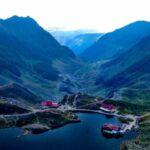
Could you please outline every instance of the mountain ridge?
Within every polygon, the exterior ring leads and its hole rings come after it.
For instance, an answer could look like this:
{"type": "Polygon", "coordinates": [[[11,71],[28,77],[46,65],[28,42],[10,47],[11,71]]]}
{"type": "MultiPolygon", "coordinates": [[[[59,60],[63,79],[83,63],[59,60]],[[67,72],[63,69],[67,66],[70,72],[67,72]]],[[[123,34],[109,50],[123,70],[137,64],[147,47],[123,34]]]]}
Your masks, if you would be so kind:
{"type": "Polygon", "coordinates": [[[114,56],[120,53],[122,53],[129,49],[139,41],[143,38],[147,36],[150,32],[150,22],[144,21],[138,21],[133,23],[132,23],[125,26],[112,32],[106,34],[98,41],[90,47],[87,49],[86,49],[82,55],[83,58],[89,60],[89,61],[108,60],[112,58],[114,56]]]}
{"type": "Polygon", "coordinates": [[[101,73],[96,77],[98,77],[96,83],[97,85],[101,84],[102,86],[102,83],[105,88],[110,88],[108,89],[113,91],[117,90],[121,90],[123,88],[135,89],[142,90],[148,90],[150,89],[149,85],[150,79],[149,81],[150,73],[150,35],[148,35],[148,36],[144,38],[129,50],[120,56],[119,56],[113,60],[102,65],[101,68],[101,73]],[[111,73],[111,74],[109,73],[110,71],[111,73]]]}
{"type": "MultiPolygon", "coordinates": [[[[28,17],[21,17],[15,16],[8,19],[0,21],[0,62],[1,68],[0,73],[1,79],[1,84],[5,84],[9,83],[13,81],[17,83],[22,84],[26,87],[30,87],[34,92],[39,93],[39,88],[42,93],[46,93],[49,87],[53,86],[54,89],[50,89],[50,91],[59,91],[59,86],[58,88],[56,82],[63,82],[63,77],[60,77],[64,74],[72,74],[76,68],[77,68],[82,64],[70,49],[64,46],[62,46],[46,31],[35,22],[32,18],[28,17]]],[[[54,92],[47,94],[52,96],[54,92]]]]}

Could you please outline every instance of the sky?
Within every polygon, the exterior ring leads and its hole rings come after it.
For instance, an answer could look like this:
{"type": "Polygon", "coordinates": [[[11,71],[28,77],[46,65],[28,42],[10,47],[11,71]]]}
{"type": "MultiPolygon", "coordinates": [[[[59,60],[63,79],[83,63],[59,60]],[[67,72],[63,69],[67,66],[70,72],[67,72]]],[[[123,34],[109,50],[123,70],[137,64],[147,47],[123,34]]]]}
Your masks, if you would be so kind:
{"type": "Polygon", "coordinates": [[[143,20],[150,21],[150,0],[0,0],[0,18],[6,18],[10,17],[14,15],[23,16],[29,16],[33,18],[42,26],[46,29],[55,27],[59,28],[63,28],[68,30],[85,29],[89,29],[96,30],[100,32],[109,32],[128,24],[135,21],[139,20],[143,20]]]}

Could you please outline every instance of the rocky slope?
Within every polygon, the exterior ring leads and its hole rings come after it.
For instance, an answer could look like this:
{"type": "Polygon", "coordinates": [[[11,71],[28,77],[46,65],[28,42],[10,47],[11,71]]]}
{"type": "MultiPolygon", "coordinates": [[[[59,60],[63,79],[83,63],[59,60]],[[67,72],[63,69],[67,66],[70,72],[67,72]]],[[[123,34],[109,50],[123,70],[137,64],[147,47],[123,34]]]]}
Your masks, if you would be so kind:
{"type": "Polygon", "coordinates": [[[10,83],[15,82],[33,90],[36,93],[41,93],[41,96],[48,97],[53,96],[54,92],[56,96],[59,92],[59,86],[64,79],[64,74],[72,74],[81,65],[80,60],[78,60],[74,54],[68,47],[62,46],[46,31],[39,25],[36,21],[29,17],[22,17],[14,16],[4,20],[0,20],[0,69],[1,67],[0,74],[0,84],[2,85],[10,83]]]}
{"type": "Polygon", "coordinates": [[[140,125],[139,134],[136,139],[129,141],[124,142],[121,146],[121,150],[141,150],[141,149],[145,150],[149,150],[150,148],[150,141],[149,143],[150,137],[150,114],[146,114],[142,119],[141,121],[140,119],[139,127],[140,125]]]}
{"type": "Polygon", "coordinates": [[[101,103],[104,99],[100,97],[97,97],[90,95],[82,93],[76,93],[78,94],[65,95],[61,101],[60,102],[61,105],[66,105],[70,106],[74,108],[85,109],[89,109],[98,110],[100,105],[100,101],[101,103]]]}

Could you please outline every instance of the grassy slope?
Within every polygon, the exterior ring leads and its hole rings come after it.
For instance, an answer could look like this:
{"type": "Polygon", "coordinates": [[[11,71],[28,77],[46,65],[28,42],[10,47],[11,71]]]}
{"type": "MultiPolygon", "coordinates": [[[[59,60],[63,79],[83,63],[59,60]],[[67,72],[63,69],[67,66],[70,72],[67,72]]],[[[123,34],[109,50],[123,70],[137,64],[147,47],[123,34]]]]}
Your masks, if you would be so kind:
{"type": "Polygon", "coordinates": [[[140,124],[140,128],[139,133],[136,139],[135,139],[131,141],[124,142],[121,146],[121,150],[149,150],[150,148],[150,114],[149,114],[146,116],[141,120],[139,126],[140,124]]]}

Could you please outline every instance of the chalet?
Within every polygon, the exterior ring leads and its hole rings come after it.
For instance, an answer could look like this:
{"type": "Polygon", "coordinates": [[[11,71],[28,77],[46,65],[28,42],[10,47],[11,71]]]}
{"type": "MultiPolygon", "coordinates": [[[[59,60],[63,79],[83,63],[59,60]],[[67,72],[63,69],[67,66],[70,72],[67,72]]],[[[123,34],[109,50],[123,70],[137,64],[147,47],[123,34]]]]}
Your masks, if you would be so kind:
{"type": "Polygon", "coordinates": [[[48,101],[44,101],[40,104],[45,107],[49,107],[58,108],[59,106],[59,104],[50,100],[46,100],[48,101]]]}
{"type": "Polygon", "coordinates": [[[116,107],[112,104],[110,104],[102,103],[100,109],[101,110],[105,112],[112,113],[116,111],[116,107]]]}

